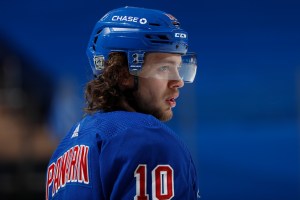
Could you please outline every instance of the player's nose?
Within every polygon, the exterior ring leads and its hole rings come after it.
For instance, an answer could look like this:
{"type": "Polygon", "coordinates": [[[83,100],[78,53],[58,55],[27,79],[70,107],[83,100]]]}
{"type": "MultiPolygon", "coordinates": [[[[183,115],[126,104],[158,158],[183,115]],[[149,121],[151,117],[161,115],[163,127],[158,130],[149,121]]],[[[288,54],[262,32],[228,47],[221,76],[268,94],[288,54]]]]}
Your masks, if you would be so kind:
{"type": "Polygon", "coordinates": [[[170,80],[169,83],[169,87],[172,88],[182,88],[184,85],[184,81],[181,79],[177,79],[179,80],[170,80]]]}

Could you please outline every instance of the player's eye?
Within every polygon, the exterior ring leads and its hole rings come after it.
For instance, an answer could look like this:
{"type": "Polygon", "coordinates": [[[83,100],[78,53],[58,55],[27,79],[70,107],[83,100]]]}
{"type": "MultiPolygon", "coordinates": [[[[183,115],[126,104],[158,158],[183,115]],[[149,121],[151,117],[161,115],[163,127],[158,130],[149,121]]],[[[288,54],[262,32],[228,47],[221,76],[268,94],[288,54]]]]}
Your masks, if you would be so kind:
{"type": "Polygon", "coordinates": [[[164,72],[169,71],[170,67],[168,66],[161,66],[160,68],[159,66],[159,71],[162,72],[164,72]]]}

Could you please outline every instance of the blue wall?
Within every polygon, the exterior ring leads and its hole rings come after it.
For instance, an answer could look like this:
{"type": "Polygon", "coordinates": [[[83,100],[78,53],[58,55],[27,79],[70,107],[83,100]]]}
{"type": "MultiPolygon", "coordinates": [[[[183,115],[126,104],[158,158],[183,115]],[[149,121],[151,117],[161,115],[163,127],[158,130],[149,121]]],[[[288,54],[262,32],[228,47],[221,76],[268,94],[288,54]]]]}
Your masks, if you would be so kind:
{"type": "MultiPolygon", "coordinates": [[[[299,116],[300,102],[300,1],[268,1],[264,0],[258,1],[223,1],[219,0],[201,1],[187,0],[183,1],[175,0],[146,1],[138,0],[115,0],[111,1],[101,0],[69,1],[39,1],[35,0],[21,1],[0,1],[0,36],[8,40],[12,47],[28,58],[36,62],[41,73],[46,73],[57,87],[57,92],[53,99],[57,99],[64,80],[68,80],[73,87],[73,97],[53,105],[51,125],[65,117],[55,111],[64,103],[70,105],[69,111],[75,120],[81,117],[80,109],[84,84],[91,76],[85,53],[86,45],[95,22],[109,10],[127,5],[160,9],[173,14],[190,34],[190,50],[198,52],[199,66],[195,84],[185,86],[182,90],[174,119],[167,123],[177,131],[188,144],[198,167],[202,199],[213,200],[270,200],[300,200],[300,149],[299,136],[300,120],[299,116]],[[74,106],[67,103],[73,102],[74,106]]],[[[68,127],[71,122],[66,122],[65,127],[56,128],[58,134],[68,127]]]]}

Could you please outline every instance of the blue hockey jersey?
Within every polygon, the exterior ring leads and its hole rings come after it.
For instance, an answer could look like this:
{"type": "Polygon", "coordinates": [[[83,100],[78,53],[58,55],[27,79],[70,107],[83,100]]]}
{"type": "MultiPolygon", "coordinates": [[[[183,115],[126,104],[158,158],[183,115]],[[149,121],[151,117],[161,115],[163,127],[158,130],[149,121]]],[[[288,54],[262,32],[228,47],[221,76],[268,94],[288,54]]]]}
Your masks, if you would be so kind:
{"type": "Polygon", "coordinates": [[[46,184],[46,199],[81,200],[158,200],[192,200],[197,199],[197,194],[198,188],[196,170],[189,151],[174,132],[161,122],[152,116],[135,112],[117,111],[104,113],[99,112],[85,117],[78,123],[74,125],[69,132],[61,142],[51,158],[47,169],[46,184]]]}

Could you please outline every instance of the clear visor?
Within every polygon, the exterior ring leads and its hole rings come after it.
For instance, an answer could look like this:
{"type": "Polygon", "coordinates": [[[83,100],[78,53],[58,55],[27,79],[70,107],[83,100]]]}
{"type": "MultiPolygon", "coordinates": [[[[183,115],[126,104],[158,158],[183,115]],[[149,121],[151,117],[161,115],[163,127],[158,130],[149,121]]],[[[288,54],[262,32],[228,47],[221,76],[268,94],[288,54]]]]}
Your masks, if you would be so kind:
{"type": "Polygon", "coordinates": [[[196,75],[197,67],[197,59],[196,54],[192,53],[188,53],[188,54],[181,56],[181,62],[175,63],[177,62],[164,62],[164,61],[152,64],[149,64],[143,65],[142,69],[138,72],[137,71],[133,74],[141,77],[146,78],[150,78],[166,80],[183,80],[184,82],[191,83],[194,81],[196,75]]]}

